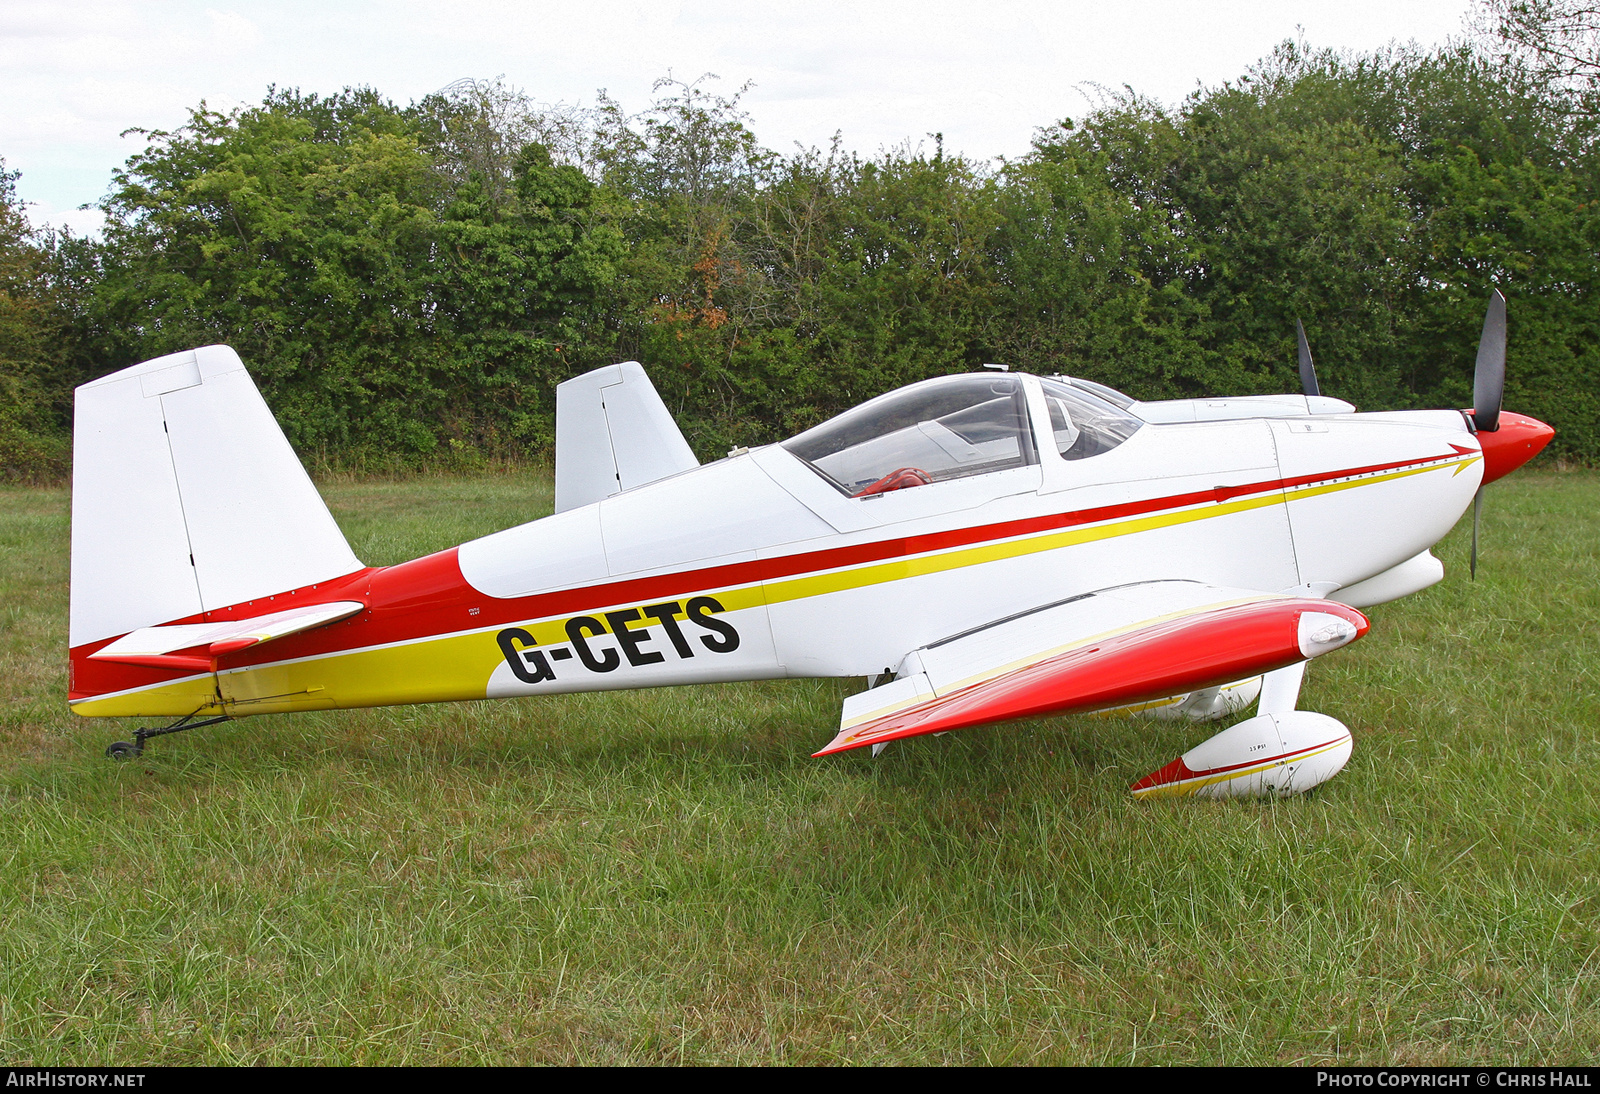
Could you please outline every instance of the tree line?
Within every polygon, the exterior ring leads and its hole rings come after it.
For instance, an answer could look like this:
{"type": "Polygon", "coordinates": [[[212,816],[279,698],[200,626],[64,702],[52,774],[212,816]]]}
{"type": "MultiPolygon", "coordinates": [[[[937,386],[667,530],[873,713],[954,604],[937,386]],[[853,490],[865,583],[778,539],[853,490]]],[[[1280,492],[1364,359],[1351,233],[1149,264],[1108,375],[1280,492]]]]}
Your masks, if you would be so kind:
{"type": "Polygon", "coordinates": [[[218,341],[237,348],[300,454],[321,467],[379,468],[541,457],[553,448],[554,384],[614,360],[640,359],[700,455],[779,439],[899,384],[992,362],[1088,377],[1144,398],[1296,391],[1294,322],[1305,322],[1325,391],[1369,409],[1469,405],[1475,345],[1488,288],[1498,285],[1512,301],[1508,406],[1554,424],[1557,454],[1590,463],[1600,455],[1600,159],[1591,79],[1541,70],[1539,48],[1515,40],[1516,18],[1537,26],[1538,4],[1496,0],[1502,33],[1469,45],[1352,55],[1287,43],[1238,79],[1168,107],[1128,91],[1108,95],[1081,121],[1045,125],[1021,158],[985,165],[946,150],[940,137],[862,157],[834,145],[781,155],[760,144],[739,101],[709,81],[658,83],[650,107],[634,115],[603,95],[591,110],[545,108],[500,82],[464,82],[404,107],[367,88],[322,96],[272,89],[260,105],[224,114],[200,107],[180,130],[155,133],[112,179],[100,238],[34,231],[0,166],[0,468],[10,479],[59,475],[67,462],[72,386],[139,360],[218,341]]]}

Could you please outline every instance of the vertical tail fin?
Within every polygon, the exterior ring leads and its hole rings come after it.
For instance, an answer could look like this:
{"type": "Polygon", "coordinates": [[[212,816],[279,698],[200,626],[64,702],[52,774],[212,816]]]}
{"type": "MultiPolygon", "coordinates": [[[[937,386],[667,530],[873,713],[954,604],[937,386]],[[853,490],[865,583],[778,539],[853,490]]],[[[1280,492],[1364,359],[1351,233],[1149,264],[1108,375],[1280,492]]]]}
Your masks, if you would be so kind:
{"type": "Polygon", "coordinates": [[[70,643],[71,647],[319,582],[362,568],[233,349],[212,346],[143,362],[77,388],[75,406],[71,563],[70,643]]]}
{"type": "Polygon", "coordinates": [[[557,386],[555,513],[562,513],[698,466],[698,462],[671,415],[640,364],[631,361],[604,367],[567,381],[557,386]]]}

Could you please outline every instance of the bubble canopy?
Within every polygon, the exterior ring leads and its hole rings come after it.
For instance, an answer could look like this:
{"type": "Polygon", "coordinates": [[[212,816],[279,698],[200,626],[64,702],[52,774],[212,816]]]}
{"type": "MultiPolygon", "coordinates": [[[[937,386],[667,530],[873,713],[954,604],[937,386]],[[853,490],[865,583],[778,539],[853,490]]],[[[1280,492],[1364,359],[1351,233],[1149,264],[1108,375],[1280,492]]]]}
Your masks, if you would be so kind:
{"type": "Polygon", "coordinates": [[[1028,465],[1037,461],[1022,385],[1016,376],[990,374],[948,376],[929,380],[879,396],[783,443],[785,449],[807,462],[848,495],[863,496],[882,491],[873,487],[903,471],[890,490],[1028,465]]]}
{"type": "MultiPolygon", "coordinates": [[[[857,497],[1036,464],[1039,457],[1029,417],[1024,383],[1021,375],[986,373],[949,376],[928,380],[879,396],[783,443],[783,448],[801,459],[847,495],[857,497]]],[[[1137,428],[1137,420],[1092,394],[1052,384],[1050,407],[1055,447],[1070,459],[1110,449],[1137,428]],[[1092,433],[1097,443],[1085,446],[1073,421],[1084,422],[1083,439],[1092,433]],[[1128,419],[1113,425],[1108,419],[1128,419]]]]}

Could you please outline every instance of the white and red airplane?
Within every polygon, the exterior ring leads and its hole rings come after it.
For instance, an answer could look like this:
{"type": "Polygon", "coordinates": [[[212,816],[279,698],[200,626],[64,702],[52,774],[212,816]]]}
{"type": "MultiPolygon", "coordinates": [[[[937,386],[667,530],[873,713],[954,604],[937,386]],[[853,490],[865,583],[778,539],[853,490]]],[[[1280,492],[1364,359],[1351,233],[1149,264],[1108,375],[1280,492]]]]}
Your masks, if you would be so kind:
{"type": "Polygon", "coordinates": [[[700,466],[638,363],[607,366],[558,387],[556,514],[400,565],[372,568],[357,560],[233,350],[217,345],[144,362],[79,387],[76,398],[70,629],[70,708],[84,716],[178,718],[107,749],[112,756],[138,754],[149,737],[252,714],[791,677],[870,677],[874,686],[845,700],[838,734],[817,756],[927,733],[1059,713],[1138,708],[1201,721],[1237,712],[1259,697],[1259,710],[1135,785],[1138,796],[1279,794],[1308,789],[1339,771],[1351,751],[1350,732],[1332,717],[1295,709],[1306,662],[1363,636],[1369,623],[1359,610],[1433,585],[1444,571],[1429,549],[1453,527],[1481,486],[1531,459],[1553,436],[1548,425],[1499,410],[1504,371],[1505,301],[1495,294],[1480,350],[1474,410],[1367,413],[1320,395],[1301,334],[1305,395],[1141,403],[1088,381],[997,371],[939,377],[882,395],[796,437],[700,466]]]}

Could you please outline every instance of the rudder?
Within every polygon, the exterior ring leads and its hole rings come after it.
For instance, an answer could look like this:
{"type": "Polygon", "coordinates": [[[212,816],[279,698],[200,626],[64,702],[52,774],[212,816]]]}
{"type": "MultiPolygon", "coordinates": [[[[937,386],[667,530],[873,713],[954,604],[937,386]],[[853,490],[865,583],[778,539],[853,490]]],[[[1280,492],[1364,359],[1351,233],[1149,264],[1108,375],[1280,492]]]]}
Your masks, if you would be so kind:
{"type": "Polygon", "coordinates": [[[235,352],[227,346],[210,346],[143,362],[78,387],[75,400],[69,644],[73,647],[334,578],[363,569],[235,352]]]}

